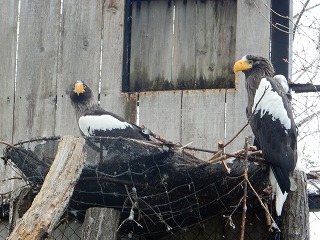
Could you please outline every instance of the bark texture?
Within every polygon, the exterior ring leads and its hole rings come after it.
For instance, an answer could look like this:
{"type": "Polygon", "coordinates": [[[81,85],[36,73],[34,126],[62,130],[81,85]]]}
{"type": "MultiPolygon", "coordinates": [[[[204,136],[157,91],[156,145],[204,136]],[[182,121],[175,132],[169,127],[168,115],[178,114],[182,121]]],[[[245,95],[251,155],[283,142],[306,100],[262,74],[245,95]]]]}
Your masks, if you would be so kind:
{"type": "Polygon", "coordinates": [[[41,239],[47,234],[51,233],[63,214],[68,204],[74,189],[74,187],[82,171],[83,165],[86,158],[86,154],[83,149],[85,141],[81,138],[76,138],[69,136],[64,136],[59,144],[56,156],[44,181],[40,191],[35,198],[31,206],[21,219],[17,220],[16,226],[8,238],[8,240],[15,240],[19,239],[24,240],[31,240],[41,239]]]}
{"type": "Polygon", "coordinates": [[[84,220],[81,239],[86,240],[101,240],[105,239],[112,240],[116,240],[117,233],[117,229],[119,224],[120,218],[120,212],[116,210],[109,208],[89,208],[86,212],[85,220],[84,220]]]}
{"type": "Polygon", "coordinates": [[[297,186],[297,190],[289,193],[287,200],[285,204],[283,215],[282,232],[283,240],[297,240],[295,239],[304,240],[309,240],[309,212],[308,201],[307,182],[307,178],[305,173],[301,171],[294,171],[294,178],[296,182],[297,186]]]}

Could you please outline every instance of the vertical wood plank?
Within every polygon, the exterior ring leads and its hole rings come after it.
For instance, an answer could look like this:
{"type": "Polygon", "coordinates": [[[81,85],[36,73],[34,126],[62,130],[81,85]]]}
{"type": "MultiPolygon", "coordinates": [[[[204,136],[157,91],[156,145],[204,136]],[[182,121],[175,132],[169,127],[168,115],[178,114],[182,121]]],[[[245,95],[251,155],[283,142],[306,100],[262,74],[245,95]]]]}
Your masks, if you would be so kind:
{"type": "Polygon", "coordinates": [[[159,92],[148,92],[140,93],[139,98],[139,106],[140,112],[139,116],[140,120],[140,125],[143,125],[158,135],[167,140],[176,143],[181,141],[181,101],[182,91],[165,91],[159,92]]]}
{"type": "Polygon", "coordinates": [[[124,8],[125,2],[121,0],[106,0],[104,4],[103,11],[103,30],[102,49],[101,88],[101,93],[109,93],[116,92],[117,94],[121,92],[122,88],[122,75],[123,53],[124,26],[124,8]]]}
{"type": "Polygon", "coordinates": [[[166,90],[170,86],[171,78],[172,50],[172,39],[173,29],[172,31],[173,8],[172,1],[164,0],[159,1],[151,1],[133,2],[132,11],[131,51],[130,72],[130,91],[142,91],[159,89],[166,90]]]}
{"type": "MultiPolygon", "coordinates": [[[[6,141],[10,143],[12,142],[13,120],[14,89],[15,73],[16,42],[17,34],[17,26],[18,4],[18,0],[7,0],[0,2],[0,40],[1,44],[0,45],[0,85],[1,83],[0,92],[0,140],[6,141]]],[[[2,152],[3,147],[4,146],[0,145],[0,151],[2,152]]]]}
{"type": "Polygon", "coordinates": [[[190,0],[186,1],[178,0],[175,3],[174,40],[173,57],[172,80],[177,89],[194,89],[195,85],[195,54],[196,56],[195,47],[196,21],[196,1],[190,0]]]}
{"type": "Polygon", "coordinates": [[[197,1],[197,8],[196,31],[196,84],[197,88],[226,88],[234,86],[234,78],[232,70],[232,61],[229,60],[234,58],[235,54],[236,28],[235,30],[236,22],[237,5],[236,1],[230,0],[221,1],[209,0],[207,1],[197,1]]]}
{"type": "MultiPolygon", "coordinates": [[[[269,57],[270,35],[270,24],[265,18],[270,19],[270,9],[266,6],[270,6],[270,0],[263,2],[237,1],[237,14],[236,37],[236,51],[235,55],[237,60],[248,54],[258,55],[266,57],[269,57]],[[259,42],[257,39],[257,33],[259,33],[259,42]]],[[[239,84],[236,88],[236,90],[228,90],[226,99],[227,103],[226,134],[226,139],[229,140],[246,124],[247,120],[245,113],[245,109],[247,105],[247,94],[245,86],[244,74],[240,73],[239,76],[239,84]]],[[[244,136],[253,135],[249,125],[227,149],[230,153],[231,152],[243,147],[244,143],[244,136]]]]}
{"type": "MultiPolygon", "coordinates": [[[[1,58],[0,59],[0,110],[0,140],[10,143],[12,142],[13,120],[14,98],[15,63],[16,51],[17,24],[18,8],[18,0],[7,0],[0,2],[0,53],[1,58]]],[[[3,163],[5,162],[0,159],[0,180],[9,179],[16,175],[16,172],[9,166],[3,163]]],[[[21,181],[8,180],[0,184],[0,194],[8,193],[18,186],[21,181]]],[[[1,156],[5,145],[0,144],[0,154],[1,156]]],[[[2,196],[5,201],[10,198],[9,194],[8,196],[2,196]]]]}
{"type": "Polygon", "coordinates": [[[69,97],[65,92],[70,85],[77,80],[85,81],[93,91],[96,99],[98,100],[100,69],[100,53],[102,20],[102,10],[103,0],[96,1],[82,0],[64,0],[63,5],[60,47],[59,64],[58,71],[59,69],[57,92],[58,90],[57,101],[56,128],[55,131],[56,135],[66,135],[64,134],[81,135],[78,129],[78,125],[74,110],[71,105],[69,97]]]}
{"type": "MultiPolygon", "coordinates": [[[[173,11],[172,1],[154,1],[152,2],[134,2],[132,9],[131,55],[130,72],[130,91],[152,90],[156,88],[165,90],[170,87],[171,82],[172,46],[172,38],[173,31],[172,27],[173,11]],[[155,83],[153,86],[152,81],[155,83]]],[[[150,93],[141,93],[139,96],[139,121],[140,125],[144,125],[155,133],[163,137],[168,140],[176,142],[180,141],[180,111],[181,93],[171,92],[162,92],[160,95],[158,91],[150,93]]]]}
{"type": "Polygon", "coordinates": [[[109,111],[117,114],[132,122],[136,122],[136,95],[121,94],[122,90],[122,75],[123,53],[124,25],[124,15],[125,1],[121,0],[106,0],[103,9],[103,28],[102,51],[101,78],[101,88],[100,103],[102,107],[109,111]]]}
{"type": "MultiPolygon", "coordinates": [[[[197,91],[184,91],[182,99],[182,112],[181,116],[182,120],[181,127],[182,125],[182,136],[181,140],[182,144],[187,144],[192,142],[192,146],[206,149],[217,150],[218,140],[224,140],[225,118],[224,114],[225,112],[225,90],[202,90],[197,91]]],[[[212,154],[197,152],[194,156],[207,161],[212,154]]]]}
{"type": "Polygon", "coordinates": [[[38,136],[49,136],[54,135],[56,98],[57,59],[58,53],[59,19],[60,1],[51,1],[31,0],[29,1],[21,1],[20,18],[20,25],[18,49],[18,58],[14,118],[14,129],[13,142],[23,139],[28,139],[38,136]]]}

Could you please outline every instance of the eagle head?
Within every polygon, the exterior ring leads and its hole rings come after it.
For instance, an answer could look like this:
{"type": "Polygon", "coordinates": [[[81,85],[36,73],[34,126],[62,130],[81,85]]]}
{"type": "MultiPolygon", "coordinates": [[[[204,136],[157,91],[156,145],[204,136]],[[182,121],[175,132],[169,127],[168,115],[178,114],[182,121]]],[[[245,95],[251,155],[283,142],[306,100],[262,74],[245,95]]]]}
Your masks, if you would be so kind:
{"type": "Polygon", "coordinates": [[[264,75],[269,76],[273,76],[274,74],[274,69],[271,63],[268,59],[259,56],[249,55],[245,55],[244,57],[236,62],[233,67],[234,73],[241,71],[247,75],[254,71],[257,72],[263,71],[267,74],[264,75]]]}
{"type": "Polygon", "coordinates": [[[73,104],[74,103],[91,103],[93,100],[93,95],[92,91],[85,83],[80,80],[78,80],[74,83],[73,83],[69,90],[67,90],[67,94],[68,94],[73,104]]]}
{"type": "Polygon", "coordinates": [[[77,94],[78,96],[86,91],[87,86],[82,81],[78,80],[73,84],[73,92],[77,94]]]}

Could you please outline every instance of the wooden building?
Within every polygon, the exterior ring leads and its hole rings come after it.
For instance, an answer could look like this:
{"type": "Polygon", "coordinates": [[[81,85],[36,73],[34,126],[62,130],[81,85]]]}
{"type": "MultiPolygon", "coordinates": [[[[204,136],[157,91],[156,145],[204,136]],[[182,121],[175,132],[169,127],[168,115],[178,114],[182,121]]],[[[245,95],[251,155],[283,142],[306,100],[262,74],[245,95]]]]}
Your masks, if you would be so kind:
{"type": "MultiPolygon", "coordinates": [[[[0,139],[9,143],[13,143],[38,137],[44,137],[70,135],[80,136],[74,112],[65,91],[70,84],[79,79],[84,81],[90,86],[101,106],[131,121],[145,126],[165,139],[173,142],[205,149],[216,149],[219,140],[228,141],[246,124],[245,108],[247,101],[243,75],[236,83],[232,70],[233,63],[247,53],[270,57],[271,21],[271,1],[241,0],[151,0],[147,1],[103,0],[94,1],[82,0],[56,0],[52,1],[32,0],[25,1],[5,0],[0,2],[0,85],[0,139]]],[[[19,179],[9,180],[18,174],[1,160],[0,165],[1,180],[6,179],[5,184],[1,181],[0,192],[3,201],[8,201],[13,190],[26,184],[19,179]]],[[[231,145],[227,146],[226,152],[233,152],[243,147],[245,137],[251,134],[248,126],[231,145]]],[[[211,155],[203,153],[195,153],[200,159],[207,160],[211,155]]],[[[192,237],[181,238],[176,239],[192,239],[192,237]]],[[[1,151],[5,145],[0,145],[1,151]]]]}

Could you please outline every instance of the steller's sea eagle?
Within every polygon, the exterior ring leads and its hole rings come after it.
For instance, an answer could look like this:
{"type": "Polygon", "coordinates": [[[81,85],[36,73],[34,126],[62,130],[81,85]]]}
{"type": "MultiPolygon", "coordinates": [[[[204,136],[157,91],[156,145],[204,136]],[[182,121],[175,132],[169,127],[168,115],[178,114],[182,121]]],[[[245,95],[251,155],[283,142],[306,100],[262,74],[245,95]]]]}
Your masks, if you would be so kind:
{"type": "Polygon", "coordinates": [[[262,150],[262,154],[265,159],[271,166],[270,175],[270,182],[274,193],[276,197],[276,214],[281,217],[282,207],[290,190],[295,190],[296,187],[291,177],[297,161],[297,129],[293,118],[291,102],[287,96],[288,90],[286,80],[284,76],[280,75],[275,75],[273,67],[269,60],[261,57],[250,55],[246,55],[234,64],[234,73],[241,71],[245,74],[245,84],[248,96],[248,105],[246,109],[246,114],[255,137],[255,143],[258,148],[262,150]]]}
{"type": "Polygon", "coordinates": [[[150,139],[148,135],[143,133],[141,128],[134,124],[128,122],[123,118],[113,113],[107,111],[102,108],[95,102],[94,97],[92,91],[86,84],[79,80],[74,83],[69,91],[67,91],[70,97],[72,104],[75,109],[79,127],[83,135],[88,136],[116,137],[132,138],[133,139],[146,140],[150,139]]]}

